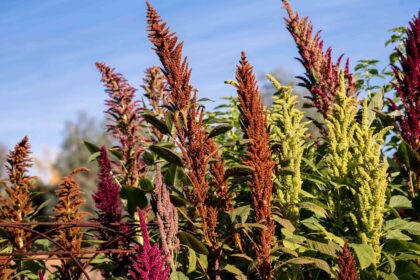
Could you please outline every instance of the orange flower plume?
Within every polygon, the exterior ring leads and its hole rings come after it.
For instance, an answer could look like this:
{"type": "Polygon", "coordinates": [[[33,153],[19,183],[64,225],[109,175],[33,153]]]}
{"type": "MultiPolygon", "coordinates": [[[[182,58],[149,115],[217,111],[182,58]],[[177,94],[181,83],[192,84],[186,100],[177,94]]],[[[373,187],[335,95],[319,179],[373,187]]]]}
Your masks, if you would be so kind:
{"type": "Polygon", "coordinates": [[[272,171],[274,164],[271,153],[269,143],[269,134],[267,121],[267,117],[257,85],[255,75],[251,66],[247,60],[245,53],[242,52],[240,63],[237,67],[236,75],[237,83],[237,92],[240,104],[241,122],[241,126],[244,132],[245,138],[250,140],[247,145],[248,149],[247,153],[248,157],[243,163],[255,169],[249,181],[257,222],[265,224],[266,228],[261,230],[259,238],[259,247],[256,251],[258,259],[258,269],[262,279],[270,279],[271,270],[270,257],[270,249],[273,241],[274,229],[274,225],[271,219],[271,203],[273,183],[272,178],[272,171]]]}

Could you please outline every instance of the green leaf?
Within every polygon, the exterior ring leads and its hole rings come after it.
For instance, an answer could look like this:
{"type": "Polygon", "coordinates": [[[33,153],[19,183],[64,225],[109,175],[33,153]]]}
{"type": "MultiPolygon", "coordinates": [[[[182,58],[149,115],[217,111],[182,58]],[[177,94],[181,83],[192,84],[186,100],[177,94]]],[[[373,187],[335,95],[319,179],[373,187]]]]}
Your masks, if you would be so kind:
{"type": "Polygon", "coordinates": [[[84,145],[91,154],[92,154],[96,153],[100,151],[100,148],[96,145],[88,141],[84,140],[83,143],[84,145]]]}
{"type": "Polygon", "coordinates": [[[51,199],[49,199],[45,201],[40,205],[36,208],[36,210],[29,216],[33,217],[35,216],[50,203],[51,199]]]}
{"type": "Polygon", "coordinates": [[[230,264],[226,265],[223,269],[223,270],[227,271],[232,274],[237,276],[234,278],[239,279],[243,279],[243,275],[244,276],[241,270],[234,266],[230,264]]]}
{"type": "Polygon", "coordinates": [[[198,239],[196,237],[189,233],[182,231],[181,230],[178,234],[178,238],[179,238],[181,244],[185,245],[194,250],[196,253],[201,254],[208,255],[209,252],[205,245],[198,239]]]}
{"type": "Polygon", "coordinates": [[[244,254],[233,254],[229,256],[239,258],[241,259],[241,261],[245,260],[249,262],[252,262],[253,260],[252,258],[244,254]]]}
{"type": "Polygon", "coordinates": [[[420,279],[420,266],[417,264],[413,262],[409,262],[405,261],[407,262],[399,262],[396,269],[394,273],[397,275],[398,279],[405,280],[416,280],[420,279]]]}
{"type": "Polygon", "coordinates": [[[145,165],[149,165],[149,166],[154,164],[155,160],[155,156],[153,155],[154,154],[148,151],[144,151],[143,156],[142,154],[143,161],[147,164],[145,165]]]}
{"type": "Polygon", "coordinates": [[[197,257],[195,251],[189,247],[188,248],[188,267],[187,274],[189,274],[195,271],[196,269],[197,257]]]}
{"type": "Polygon", "coordinates": [[[52,243],[50,240],[46,239],[39,239],[35,241],[32,247],[40,250],[47,251],[48,251],[52,243]]]}
{"type": "Polygon", "coordinates": [[[282,218],[281,218],[277,215],[273,215],[273,220],[280,224],[282,226],[288,231],[291,233],[293,233],[296,229],[290,221],[286,219],[282,218]]]}
{"type": "Polygon", "coordinates": [[[308,198],[312,199],[316,198],[314,195],[304,190],[301,190],[300,196],[305,197],[303,198],[308,198]]]}
{"type": "Polygon", "coordinates": [[[23,263],[23,267],[28,270],[35,274],[37,274],[39,270],[44,271],[46,268],[45,264],[43,261],[33,260],[24,260],[23,263]]]}
{"type": "Polygon", "coordinates": [[[388,220],[386,221],[384,227],[384,231],[387,231],[391,229],[400,229],[404,228],[404,227],[408,222],[400,218],[394,218],[396,219],[388,220]]]}
{"type": "Polygon", "coordinates": [[[199,262],[201,267],[203,268],[204,272],[206,272],[208,267],[208,260],[207,256],[203,254],[199,254],[198,257],[198,262],[199,262]]]}
{"type": "Polygon", "coordinates": [[[375,76],[380,74],[379,73],[377,69],[375,69],[371,68],[373,69],[368,69],[368,71],[371,75],[375,76]]]}
{"type": "Polygon", "coordinates": [[[123,199],[127,201],[127,208],[128,212],[132,215],[136,212],[136,208],[139,207],[142,209],[146,207],[148,203],[145,192],[139,188],[137,188],[130,186],[123,186],[120,190],[120,195],[121,199],[123,199]]]}
{"type": "Polygon", "coordinates": [[[142,190],[146,191],[147,192],[153,192],[154,190],[154,184],[146,177],[142,177],[144,178],[141,178],[139,183],[142,190]]]}
{"type": "Polygon", "coordinates": [[[300,207],[308,210],[312,212],[318,216],[324,218],[328,217],[327,216],[327,211],[323,208],[313,203],[309,202],[303,202],[299,203],[299,205],[300,207]]]}
{"type": "Polygon", "coordinates": [[[91,263],[95,268],[96,269],[102,269],[108,271],[113,269],[114,265],[113,261],[109,258],[105,256],[101,255],[97,255],[94,259],[90,261],[90,265],[91,263]]]}
{"type": "Polygon", "coordinates": [[[401,141],[401,142],[397,151],[397,155],[399,160],[410,170],[415,170],[420,169],[420,157],[412,147],[404,141],[401,141]]]}
{"type": "Polygon", "coordinates": [[[290,260],[287,261],[287,263],[300,265],[311,264],[313,263],[313,261],[309,259],[301,257],[297,257],[299,258],[294,258],[290,260]]]}
{"type": "Polygon", "coordinates": [[[38,273],[34,273],[29,270],[19,270],[21,271],[13,275],[14,276],[13,279],[19,279],[22,277],[20,276],[33,280],[39,279],[38,273]]]}
{"type": "Polygon", "coordinates": [[[329,274],[331,273],[331,269],[327,262],[321,259],[309,257],[305,257],[313,261],[313,265],[318,268],[324,271],[329,274]]]}
{"type": "Polygon", "coordinates": [[[397,196],[392,196],[388,205],[396,209],[408,209],[412,208],[412,206],[411,202],[407,197],[400,195],[395,195],[397,196]]]}
{"type": "Polygon", "coordinates": [[[391,230],[386,233],[386,238],[389,239],[403,240],[407,240],[408,241],[412,239],[408,236],[402,233],[401,230],[397,229],[393,229],[395,230],[391,230]]]}
{"type": "Polygon", "coordinates": [[[143,117],[146,121],[152,125],[157,129],[163,134],[165,135],[169,135],[170,133],[170,131],[165,122],[157,118],[153,115],[148,113],[144,113],[143,116],[143,117]]]}
{"type": "Polygon", "coordinates": [[[392,272],[388,274],[388,273],[382,271],[378,271],[378,275],[382,278],[380,279],[387,280],[399,280],[399,278],[393,273],[392,272]]]}
{"type": "Polygon", "coordinates": [[[184,274],[180,271],[173,271],[170,275],[170,279],[173,280],[189,280],[189,278],[184,274]]]}
{"type": "Polygon", "coordinates": [[[201,98],[196,101],[198,102],[205,102],[210,101],[211,102],[215,102],[215,101],[208,98],[201,98]]]}
{"type": "Polygon", "coordinates": [[[354,251],[359,263],[361,269],[364,269],[368,267],[372,264],[374,257],[374,251],[372,247],[370,245],[366,244],[360,244],[350,243],[349,245],[354,251]]]}
{"type": "Polygon", "coordinates": [[[328,241],[328,243],[320,242],[313,240],[307,239],[307,244],[308,242],[309,247],[321,253],[334,257],[338,257],[338,252],[342,251],[341,250],[341,248],[338,244],[334,243],[336,242],[328,241]]]}
{"type": "Polygon", "coordinates": [[[388,262],[390,269],[391,272],[394,272],[396,267],[395,258],[395,256],[391,254],[389,254],[385,252],[383,252],[383,254],[386,258],[388,262]]]}
{"type": "MultiPolygon", "coordinates": [[[[291,255],[294,257],[298,257],[298,253],[294,250],[290,249],[289,248],[280,246],[278,249],[279,250],[284,253],[291,255]]],[[[271,250],[274,252],[278,251],[277,250],[275,247],[271,250]]],[[[291,246],[290,242],[288,245],[289,246],[291,246]]],[[[287,245],[287,242],[286,243],[287,245]]]]}
{"type": "Polygon", "coordinates": [[[243,165],[239,165],[227,169],[225,172],[225,177],[224,175],[225,180],[230,177],[235,176],[246,176],[251,174],[255,171],[254,168],[247,166],[243,165]]]}
{"type": "Polygon", "coordinates": [[[160,147],[162,147],[170,149],[174,148],[175,146],[173,143],[169,142],[158,142],[156,143],[153,144],[160,147]]]}
{"type": "Polygon", "coordinates": [[[369,126],[371,125],[376,116],[374,109],[380,111],[382,110],[383,106],[383,99],[384,95],[383,91],[379,91],[379,92],[374,93],[374,95],[371,99],[368,105],[368,122],[369,126]]]}
{"type": "Polygon", "coordinates": [[[183,207],[187,205],[188,203],[188,201],[183,198],[179,197],[180,196],[172,195],[171,193],[170,198],[170,200],[172,204],[176,207],[183,207]]]}
{"type": "Polygon", "coordinates": [[[224,133],[232,129],[233,127],[232,125],[228,124],[220,124],[212,129],[210,133],[208,134],[207,138],[212,138],[219,135],[224,133]]]}
{"type": "Polygon", "coordinates": [[[0,248],[0,253],[5,254],[7,253],[8,254],[13,252],[13,246],[10,245],[5,247],[0,248]]]}
{"type": "Polygon", "coordinates": [[[165,178],[164,176],[165,184],[166,184],[170,186],[174,186],[175,184],[176,177],[177,173],[177,169],[178,169],[177,165],[171,163],[166,171],[165,178]]]}
{"type": "Polygon", "coordinates": [[[302,220],[301,219],[301,224],[310,229],[316,231],[323,231],[327,232],[324,227],[320,225],[318,220],[313,216],[312,217],[302,220]]]}
{"type": "Polygon", "coordinates": [[[420,259],[420,256],[416,254],[413,254],[403,253],[399,255],[396,258],[397,261],[404,261],[411,260],[416,261],[420,259]]]}
{"type": "Polygon", "coordinates": [[[183,165],[183,161],[180,156],[171,150],[167,148],[154,144],[148,148],[159,156],[171,163],[175,164],[182,167],[183,165]]]}
{"type": "Polygon", "coordinates": [[[115,146],[107,150],[111,153],[111,154],[115,156],[117,159],[122,160],[123,156],[123,154],[121,148],[122,147],[115,146]]]}
{"type": "Polygon", "coordinates": [[[93,153],[89,156],[88,161],[89,162],[95,161],[100,155],[100,152],[97,152],[93,153]]]}
{"type": "Polygon", "coordinates": [[[232,210],[231,215],[231,221],[233,222],[237,221],[237,217],[241,218],[239,220],[240,223],[245,223],[248,217],[251,210],[250,204],[245,206],[241,206],[236,208],[232,210]]]}
{"type": "Polygon", "coordinates": [[[420,235],[420,223],[418,222],[408,222],[408,223],[404,225],[402,229],[410,234],[416,235],[420,235]]]}
{"type": "Polygon", "coordinates": [[[170,134],[172,134],[173,126],[173,121],[174,123],[173,116],[173,112],[169,110],[169,111],[166,112],[165,119],[165,123],[170,132],[170,134]]]}
{"type": "Polygon", "coordinates": [[[398,129],[398,125],[395,119],[402,115],[400,111],[394,111],[390,113],[385,113],[381,111],[375,109],[371,109],[376,113],[376,115],[381,121],[385,126],[391,126],[395,128],[396,129],[398,129]]]}

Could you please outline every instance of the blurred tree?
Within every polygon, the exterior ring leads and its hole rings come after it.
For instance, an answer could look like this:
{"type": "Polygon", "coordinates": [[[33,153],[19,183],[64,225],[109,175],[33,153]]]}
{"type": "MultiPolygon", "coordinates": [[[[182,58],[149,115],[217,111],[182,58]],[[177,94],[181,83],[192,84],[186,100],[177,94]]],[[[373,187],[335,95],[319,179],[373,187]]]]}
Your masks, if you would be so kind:
{"type": "Polygon", "coordinates": [[[94,143],[99,146],[104,145],[110,147],[112,144],[112,140],[105,132],[104,125],[104,121],[98,121],[95,117],[90,117],[84,112],[80,112],[76,121],[74,122],[68,122],[65,124],[64,135],[64,139],[61,146],[61,151],[53,165],[54,173],[52,171],[50,183],[52,185],[57,185],[62,177],[68,174],[77,167],[83,166],[89,168],[90,172],[84,172],[78,175],[77,179],[80,184],[85,197],[87,199],[86,210],[92,210],[93,204],[91,195],[96,188],[98,168],[96,162],[88,162],[90,154],[87,150],[83,143],[84,140],[94,143]]]}
{"type": "MultiPolygon", "coordinates": [[[[292,86],[294,94],[298,96],[300,101],[301,106],[303,105],[304,101],[303,97],[308,94],[307,90],[305,88],[298,86],[298,82],[299,82],[296,78],[292,73],[279,68],[277,68],[269,73],[274,77],[283,85],[288,86],[292,86]]],[[[266,106],[271,106],[273,102],[273,95],[276,90],[275,88],[265,75],[260,75],[259,79],[261,87],[261,93],[264,102],[266,106]]]]}
{"type": "Polygon", "coordinates": [[[6,176],[5,173],[5,169],[4,167],[7,154],[7,149],[5,145],[1,143],[0,144],[0,178],[4,178],[6,176]]]}

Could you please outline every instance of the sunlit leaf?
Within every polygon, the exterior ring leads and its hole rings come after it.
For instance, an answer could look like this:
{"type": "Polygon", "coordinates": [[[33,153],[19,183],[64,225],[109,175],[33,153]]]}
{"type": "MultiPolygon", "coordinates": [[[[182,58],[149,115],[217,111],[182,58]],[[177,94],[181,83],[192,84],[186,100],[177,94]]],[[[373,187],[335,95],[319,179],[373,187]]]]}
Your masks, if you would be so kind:
{"type": "Polygon", "coordinates": [[[175,164],[182,167],[183,166],[183,162],[180,156],[171,150],[165,147],[164,147],[154,144],[148,148],[159,156],[171,163],[175,164]]]}
{"type": "Polygon", "coordinates": [[[151,114],[145,113],[144,115],[143,113],[143,118],[149,123],[163,134],[165,135],[169,135],[170,133],[170,131],[165,122],[159,119],[153,115],[151,114]]]}
{"type": "Polygon", "coordinates": [[[196,253],[201,254],[208,255],[208,250],[204,244],[201,241],[191,234],[183,231],[181,231],[178,233],[178,237],[181,243],[182,244],[189,247],[189,248],[193,249],[196,253]]]}
{"type": "Polygon", "coordinates": [[[349,243],[349,247],[351,247],[354,251],[359,263],[361,269],[364,269],[368,267],[373,263],[374,257],[374,251],[372,247],[370,245],[366,244],[361,244],[349,243]]]}
{"type": "Polygon", "coordinates": [[[225,172],[225,176],[224,178],[226,179],[233,176],[246,176],[251,174],[255,171],[254,168],[248,166],[242,165],[238,165],[240,166],[235,166],[227,169],[225,172]]]}
{"type": "Polygon", "coordinates": [[[407,209],[412,208],[412,206],[411,202],[407,197],[400,195],[395,195],[397,196],[392,196],[388,205],[396,209],[407,209]]]}
{"type": "Polygon", "coordinates": [[[96,145],[88,141],[84,140],[83,143],[84,145],[91,154],[92,154],[96,153],[100,151],[100,147],[99,147],[96,145]]]}
{"type": "Polygon", "coordinates": [[[147,206],[148,202],[145,192],[139,188],[134,187],[130,186],[123,186],[120,190],[120,195],[121,199],[123,199],[127,201],[127,209],[131,215],[135,213],[136,212],[136,208],[139,207],[142,209],[147,206]]]}
{"type": "Polygon", "coordinates": [[[233,127],[232,125],[228,124],[221,124],[213,128],[210,132],[208,136],[208,138],[211,138],[217,136],[226,132],[232,129],[233,127]]]}

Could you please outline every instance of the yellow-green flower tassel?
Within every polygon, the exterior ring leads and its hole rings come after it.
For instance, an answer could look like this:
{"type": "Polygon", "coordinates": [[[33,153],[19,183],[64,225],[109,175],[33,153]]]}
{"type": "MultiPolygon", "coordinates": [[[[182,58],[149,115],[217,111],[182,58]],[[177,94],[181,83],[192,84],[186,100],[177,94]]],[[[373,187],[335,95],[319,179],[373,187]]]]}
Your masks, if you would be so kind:
{"type": "Polygon", "coordinates": [[[277,90],[273,98],[273,103],[269,118],[271,127],[270,131],[270,135],[273,151],[273,158],[276,162],[275,173],[275,177],[276,185],[278,185],[277,192],[279,203],[284,216],[292,221],[297,221],[299,218],[299,210],[298,206],[302,183],[300,166],[305,145],[306,135],[306,125],[310,122],[301,122],[305,114],[297,109],[298,98],[292,94],[292,87],[282,86],[272,75],[267,75],[277,90]]]}
{"type": "Polygon", "coordinates": [[[360,241],[373,247],[375,254],[374,265],[379,263],[381,254],[380,239],[383,221],[383,215],[386,197],[385,194],[387,187],[387,170],[388,166],[387,162],[382,160],[381,151],[381,146],[384,136],[392,127],[383,128],[380,132],[375,133],[373,128],[369,128],[367,100],[363,100],[363,107],[362,122],[356,128],[354,138],[354,147],[352,152],[353,162],[351,168],[351,177],[355,187],[355,210],[350,216],[359,234],[360,241]]]}

